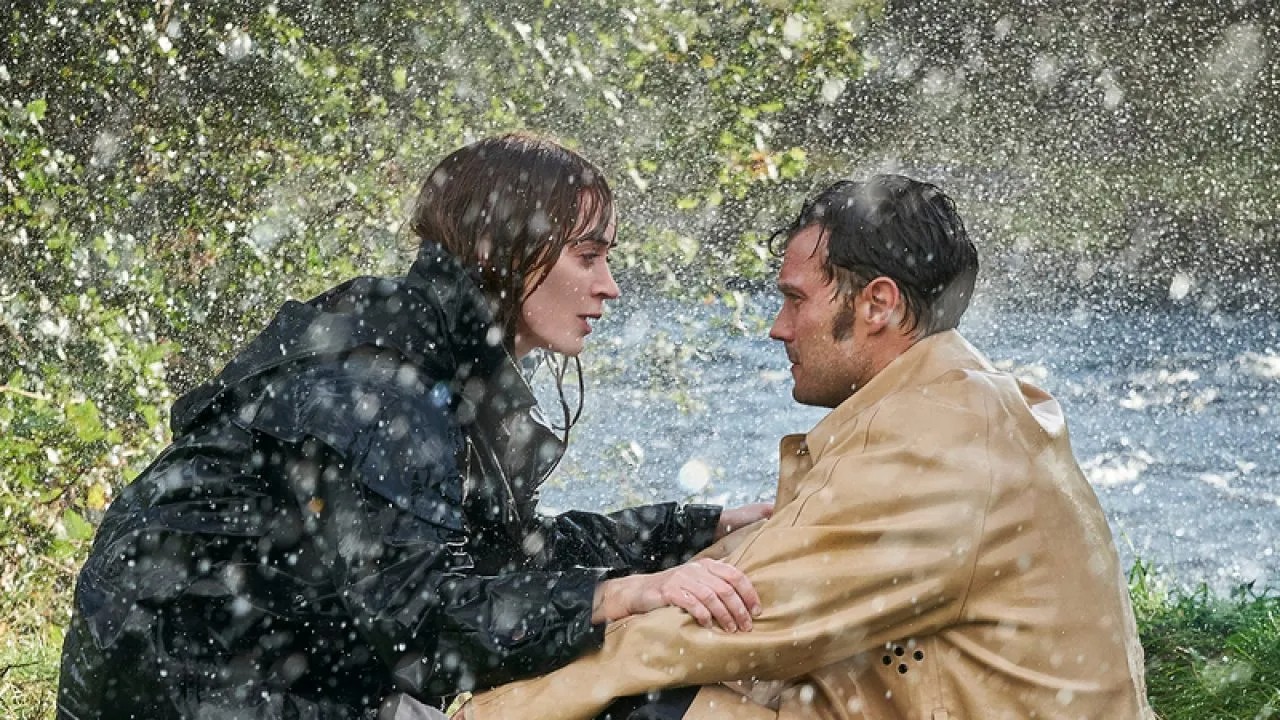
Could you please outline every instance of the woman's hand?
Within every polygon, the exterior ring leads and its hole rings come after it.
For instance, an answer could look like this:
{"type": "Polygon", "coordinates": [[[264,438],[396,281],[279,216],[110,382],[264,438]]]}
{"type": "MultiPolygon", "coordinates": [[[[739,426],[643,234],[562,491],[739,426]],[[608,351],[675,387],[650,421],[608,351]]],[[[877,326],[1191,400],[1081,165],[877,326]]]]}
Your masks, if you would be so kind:
{"type": "Polygon", "coordinates": [[[592,622],[610,621],[667,606],[676,606],[686,610],[701,626],[709,628],[717,626],[729,632],[752,630],[752,618],[761,612],[760,599],[746,575],[730,564],[704,557],[658,573],[635,575],[606,581],[597,588],[592,622]]]}
{"type": "Polygon", "coordinates": [[[719,540],[731,532],[745,526],[768,518],[772,516],[774,508],[773,503],[756,503],[734,508],[727,508],[722,511],[717,526],[715,539],[719,540]]]}

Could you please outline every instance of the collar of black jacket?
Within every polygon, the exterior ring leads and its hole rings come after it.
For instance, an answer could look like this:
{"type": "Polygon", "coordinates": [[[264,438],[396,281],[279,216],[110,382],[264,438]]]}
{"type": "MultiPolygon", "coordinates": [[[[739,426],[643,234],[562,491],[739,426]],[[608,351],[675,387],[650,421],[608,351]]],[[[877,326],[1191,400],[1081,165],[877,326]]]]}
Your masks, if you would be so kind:
{"type": "Polygon", "coordinates": [[[439,246],[426,244],[404,277],[357,277],[306,302],[287,301],[266,328],[247,345],[216,377],[192,390],[173,404],[170,423],[175,436],[190,428],[231,389],[288,364],[307,359],[346,353],[361,347],[391,348],[433,377],[451,380],[462,388],[470,377],[488,378],[513,362],[501,341],[502,333],[492,332],[493,316],[486,298],[462,265],[439,246]]]}

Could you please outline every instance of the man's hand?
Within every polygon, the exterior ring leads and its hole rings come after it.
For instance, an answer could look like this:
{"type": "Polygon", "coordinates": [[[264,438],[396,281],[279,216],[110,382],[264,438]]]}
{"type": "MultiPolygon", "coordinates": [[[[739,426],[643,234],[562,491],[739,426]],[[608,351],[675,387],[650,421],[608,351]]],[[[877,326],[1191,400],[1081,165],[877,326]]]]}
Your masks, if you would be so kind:
{"type": "Polygon", "coordinates": [[[761,613],[759,596],[745,574],[726,562],[703,558],[657,573],[636,575],[605,581],[597,589],[592,622],[610,621],[668,606],[676,606],[686,610],[702,627],[718,626],[730,632],[752,630],[752,617],[761,613]]]}
{"type": "Polygon", "coordinates": [[[731,532],[745,526],[772,516],[774,508],[773,503],[755,503],[735,508],[724,509],[721,513],[716,532],[715,539],[719,540],[731,532]]]}

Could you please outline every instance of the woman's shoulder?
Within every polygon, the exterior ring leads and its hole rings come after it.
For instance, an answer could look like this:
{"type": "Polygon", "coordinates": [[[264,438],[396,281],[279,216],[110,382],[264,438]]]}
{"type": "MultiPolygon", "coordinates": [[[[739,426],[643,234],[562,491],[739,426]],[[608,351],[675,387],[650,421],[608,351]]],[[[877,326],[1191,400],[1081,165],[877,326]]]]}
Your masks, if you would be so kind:
{"type": "Polygon", "coordinates": [[[236,424],[253,431],[265,433],[287,441],[298,441],[306,437],[316,438],[345,454],[365,436],[384,435],[382,442],[417,443],[434,436],[448,435],[456,423],[450,383],[407,359],[391,348],[360,348],[340,355],[315,358],[284,367],[264,378],[230,414],[236,424]]]}

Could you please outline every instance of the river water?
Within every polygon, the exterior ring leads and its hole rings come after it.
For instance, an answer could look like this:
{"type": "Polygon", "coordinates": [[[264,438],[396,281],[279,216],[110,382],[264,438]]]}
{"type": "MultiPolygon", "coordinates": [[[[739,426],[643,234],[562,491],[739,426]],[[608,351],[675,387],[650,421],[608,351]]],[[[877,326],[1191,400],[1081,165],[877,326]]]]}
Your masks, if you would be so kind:
{"type": "MultiPolygon", "coordinates": [[[[1172,586],[1193,587],[1203,583],[1220,593],[1252,581],[1259,588],[1280,586],[1280,319],[1259,313],[1214,313],[1191,307],[1139,313],[1101,310],[1028,311],[1011,304],[974,304],[960,327],[965,336],[997,363],[1051,391],[1064,406],[1076,453],[1107,514],[1126,566],[1139,558],[1152,564],[1172,586]]],[[[782,434],[807,431],[825,412],[793,403],[788,365],[780,344],[767,339],[767,327],[778,301],[767,295],[746,296],[736,311],[722,304],[661,300],[619,301],[588,340],[586,405],[562,466],[542,494],[545,509],[610,509],[635,503],[671,499],[737,503],[771,498],[775,481],[777,440],[782,434]]]]}

